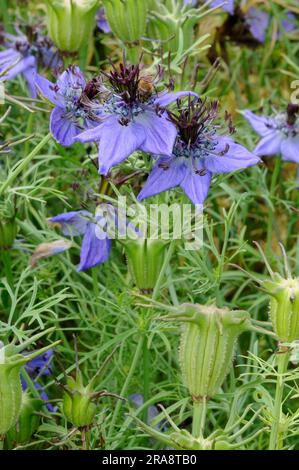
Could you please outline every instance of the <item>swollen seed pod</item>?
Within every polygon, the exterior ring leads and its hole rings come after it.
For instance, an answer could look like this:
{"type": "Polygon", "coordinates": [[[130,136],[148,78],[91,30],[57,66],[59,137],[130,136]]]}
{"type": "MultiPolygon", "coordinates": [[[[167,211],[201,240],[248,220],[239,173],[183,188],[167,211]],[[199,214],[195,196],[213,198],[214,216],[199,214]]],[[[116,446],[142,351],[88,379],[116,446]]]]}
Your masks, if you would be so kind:
{"type": "Polygon", "coordinates": [[[16,423],[20,414],[22,402],[22,390],[20,376],[22,366],[33,359],[42,354],[59,343],[58,341],[46,347],[25,356],[19,353],[33,342],[52,330],[52,328],[35,335],[30,339],[19,346],[11,345],[4,346],[0,341],[0,438],[6,434],[16,423]]]}
{"type": "Polygon", "coordinates": [[[153,239],[139,238],[135,240],[128,239],[123,242],[130,272],[138,288],[143,291],[153,290],[154,288],[160,273],[164,261],[164,257],[167,246],[167,241],[159,239],[153,239]]]}
{"type": "Polygon", "coordinates": [[[67,382],[63,398],[63,403],[62,407],[65,418],[74,426],[78,428],[88,427],[92,424],[96,413],[96,405],[92,400],[94,395],[90,385],[84,386],[81,372],[78,371],[75,378],[71,377],[67,377],[67,382]]]}
{"type": "Polygon", "coordinates": [[[184,323],[179,352],[181,367],[184,381],[194,401],[197,401],[213,397],[219,390],[231,366],[236,339],[243,332],[251,328],[250,315],[244,311],[233,311],[226,308],[218,308],[214,305],[209,306],[196,304],[182,304],[181,306],[172,308],[173,314],[163,318],[165,320],[177,320],[184,323]]]}
{"type": "Polygon", "coordinates": [[[209,398],[213,397],[219,390],[231,366],[236,339],[243,331],[248,330],[250,325],[249,314],[243,311],[231,311],[226,308],[219,309],[214,305],[209,306],[195,305],[185,306],[185,311],[191,315],[195,315],[192,320],[185,325],[181,338],[180,353],[180,361],[184,380],[194,400],[199,400],[204,397],[209,398]]]}
{"type": "Polygon", "coordinates": [[[148,0],[103,0],[106,16],[110,27],[114,34],[123,42],[132,42],[139,41],[145,33],[148,8],[148,0]]]}
{"type": "Polygon", "coordinates": [[[95,26],[96,20],[96,12],[100,5],[100,0],[46,0],[47,10],[47,18],[48,32],[50,37],[60,50],[72,53],[78,51],[87,44],[90,36],[95,26]]]}
{"type": "Polygon", "coordinates": [[[23,392],[22,396],[20,413],[16,424],[12,427],[11,427],[6,436],[6,442],[8,447],[11,448],[16,444],[23,444],[29,441],[31,437],[35,432],[38,428],[40,420],[38,413],[41,409],[43,405],[42,400],[30,397],[27,392],[23,392]]]}

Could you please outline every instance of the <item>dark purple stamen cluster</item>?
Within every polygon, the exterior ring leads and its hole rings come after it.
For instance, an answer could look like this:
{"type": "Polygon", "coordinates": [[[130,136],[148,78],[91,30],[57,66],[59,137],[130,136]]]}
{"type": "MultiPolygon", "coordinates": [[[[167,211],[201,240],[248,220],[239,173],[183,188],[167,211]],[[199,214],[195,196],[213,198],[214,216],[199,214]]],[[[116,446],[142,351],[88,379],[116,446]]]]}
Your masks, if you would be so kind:
{"type": "Polygon", "coordinates": [[[140,80],[140,72],[141,68],[139,63],[135,65],[131,65],[127,66],[125,60],[123,64],[122,62],[119,67],[119,71],[113,64],[113,70],[106,75],[114,91],[122,98],[124,102],[128,104],[132,104],[136,102],[138,97],[138,88],[140,80]]]}
{"type": "Polygon", "coordinates": [[[179,135],[182,141],[189,146],[197,143],[200,135],[203,131],[217,117],[218,109],[218,101],[212,101],[209,103],[199,98],[191,99],[189,95],[188,106],[182,106],[181,101],[178,101],[178,114],[168,111],[169,119],[175,124],[179,131],[179,135]]]}

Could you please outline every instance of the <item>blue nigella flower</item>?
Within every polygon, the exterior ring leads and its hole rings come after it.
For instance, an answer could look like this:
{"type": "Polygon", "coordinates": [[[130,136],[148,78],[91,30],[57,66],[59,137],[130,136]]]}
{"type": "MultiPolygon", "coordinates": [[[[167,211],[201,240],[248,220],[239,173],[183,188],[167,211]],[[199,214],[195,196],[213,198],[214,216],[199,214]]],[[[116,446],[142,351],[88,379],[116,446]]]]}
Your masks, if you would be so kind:
{"type": "Polygon", "coordinates": [[[244,116],[254,129],[262,138],[255,148],[254,153],[258,156],[269,156],[281,153],[283,160],[299,163],[299,106],[294,104],[288,104],[286,112],[277,114],[273,116],[259,116],[253,113],[249,110],[244,110],[244,116]]]}
{"type": "MultiPolygon", "coordinates": [[[[27,363],[24,367],[26,371],[33,381],[34,386],[38,390],[41,399],[46,402],[47,407],[50,412],[54,412],[55,408],[50,404],[48,396],[38,381],[39,377],[44,376],[51,376],[52,372],[51,361],[53,357],[53,351],[54,350],[50,349],[40,356],[27,363]]],[[[23,391],[27,390],[27,384],[21,374],[21,382],[23,391]]]]}
{"type": "Polygon", "coordinates": [[[71,66],[61,74],[55,85],[40,75],[36,75],[35,85],[39,93],[56,106],[52,111],[50,121],[50,131],[57,142],[64,146],[69,146],[73,144],[77,135],[81,133],[83,129],[94,125],[94,122],[98,119],[96,106],[92,103],[94,82],[86,82],[83,74],[78,66],[71,66]]]}
{"type": "MultiPolygon", "coordinates": [[[[124,160],[137,150],[141,150],[148,153],[156,154],[171,155],[176,135],[175,125],[169,120],[164,108],[180,97],[190,94],[190,92],[164,93],[157,93],[152,78],[148,76],[142,76],[140,64],[129,66],[125,63],[120,65],[119,71],[115,68],[107,76],[112,90],[103,106],[103,114],[99,125],[80,134],[75,140],[83,142],[97,141],[99,148],[99,174],[107,174],[110,168],[124,160]]],[[[107,89],[105,91],[107,97],[107,89]]]]}
{"type": "Polygon", "coordinates": [[[109,257],[111,246],[111,241],[107,232],[108,226],[111,222],[116,223],[116,213],[114,207],[108,204],[102,204],[98,207],[95,215],[85,210],[74,211],[61,214],[54,217],[50,218],[50,222],[59,224],[65,236],[73,236],[84,235],[80,255],[80,263],[77,269],[79,271],[85,270],[105,262],[109,257]]]}
{"type": "Polygon", "coordinates": [[[213,174],[222,173],[228,173],[257,164],[261,160],[241,145],[233,141],[230,137],[217,135],[216,131],[217,127],[212,124],[217,115],[217,101],[209,104],[199,98],[189,99],[188,106],[183,107],[181,103],[177,104],[179,109],[177,114],[169,113],[170,118],[176,124],[178,131],[178,136],[171,156],[160,156],[157,161],[138,197],[139,200],[152,196],[175,187],[179,185],[194,204],[202,204],[207,196],[213,174]]]}
{"type": "Polygon", "coordinates": [[[41,35],[37,29],[27,28],[27,35],[23,34],[19,29],[16,29],[18,36],[6,33],[4,35],[4,44],[5,50],[0,52],[0,80],[2,81],[11,79],[22,73],[27,83],[30,94],[34,99],[37,96],[34,84],[35,76],[39,66],[43,66],[47,68],[58,68],[62,63],[57,50],[49,39],[41,35]]]}

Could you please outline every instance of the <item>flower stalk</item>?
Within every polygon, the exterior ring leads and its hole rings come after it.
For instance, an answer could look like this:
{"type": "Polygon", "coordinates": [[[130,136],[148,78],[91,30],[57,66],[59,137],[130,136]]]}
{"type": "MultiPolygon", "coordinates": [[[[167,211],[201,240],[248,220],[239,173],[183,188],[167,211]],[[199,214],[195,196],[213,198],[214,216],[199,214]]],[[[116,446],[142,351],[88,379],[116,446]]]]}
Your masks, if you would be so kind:
{"type": "Polygon", "coordinates": [[[283,434],[280,429],[281,420],[282,416],[282,407],[284,387],[284,375],[287,370],[289,358],[289,349],[282,348],[278,351],[277,358],[277,365],[278,363],[276,386],[275,399],[274,403],[273,422],[271,429],[269,448],[269,450],[280,450],[283,446],[283,434]]]}

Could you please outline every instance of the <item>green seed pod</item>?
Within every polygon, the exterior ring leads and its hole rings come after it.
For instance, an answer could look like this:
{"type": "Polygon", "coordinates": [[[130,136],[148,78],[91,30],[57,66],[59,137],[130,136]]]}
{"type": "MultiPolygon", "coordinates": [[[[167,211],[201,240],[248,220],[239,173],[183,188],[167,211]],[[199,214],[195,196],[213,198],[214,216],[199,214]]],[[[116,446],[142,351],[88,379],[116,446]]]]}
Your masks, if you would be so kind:
{"type": "Polygon", "coordinates": [[[17,226],[16,221],[14,217],[10,218],[3,218],[0,222],[0,250],[7,250],[11,249],[12,246],[15,240],[15,239],[17,232],[17,226]]]}
{"type": "Polygon", "coordinates": [[[136,284],[139,289],[144,291],[151,290],[154,288],[160,273],[164,260],[165,251],[167,247],[167,241],[159,239],[153,239],[139,238],[135,240],[130,239],[123,241],[129,268],[136,284]]]}
{"type": "MultiPolygon", "coordinates": [[[[188,388],[193,400],[199,400],[211,398],[217,393],[223,382],[231,366],[236,339],[244,331],[251,329],[250,315],[244,311],[233,311],[226,308],[218,308],[214,305],[206,306],[208,305],[192,304],[187,303],[177,307],[162,307],[165,309],[174,313],[166,317],[161,317],[161,319],[168,321],[178,320],[184,323],[179,353],[181,367],[185,384],[188,388]]],[[[162,304],[156,303],[156,305],[162,306],[162,304]]]]}
{"type": "Polygon", "coordinates": [[[92,402],[94,394],[92,390],[91,384],[84,386],[81,372],[78,372],[75,379],[69,376],[67,379],[67,384],[64,392],[62,409],[65,417],[73,426],[80,428],[90,426],[93,422],[96,412],[97,407],[93,401],[92,402]]]}
{"type": "Polygon", "coordinates": [[[17,444],[22,444],[27,443],[38,428],[40,422],[40,418],[37,413],[42,408],[43,404],[42,400],[30,397],[30,396],[26,391],[22,395],[21,407],[19,416],[17,422],[8,432],[6,436],[6,441],[8,448],[12,448],[17,444]]]}
{"type": "Polygon", "coordinates": [[[6,434],[12,426],[16,424],[21,408],[22,394],[22,390],[20,378],[20,374],[21,366],[14,366],[9,363],[0,363],[0,436],[6,434]]]}
{"type": "Polygon", "coordinates": [[[43,332],[33,336],[33,337],[19,346],[11,345],[4,346],[3,343],[0,343],[0,437],[6,434],[16,423],[20,414],[22,402],[22,390],[20,376],[22,366],[33,359],[59,343],[59,341],[52,344],[33,353],[23,356],[20,352],[33,342],[52,330],[52,328],[43,332]]]}
{"type": "Polygon", "coordinates": [[[264,261],[270,275],[271,279],[264,280],[260,281],[255,279],[264,291],[271,296],[269,307],[269,316],[272,323],[273,329],[277,336],[280,342],[285,343],[283,342],[291,343],[299,338],[299,278],[293,278],[290,268],[285,250],[282,244],[279,244],[283,255],[285,276],[283,278],[278,272],[273,272],[260,246],[256,242],[256,245],[264,261]]]}
{"type": "Polygon", "coordinates": [[[180,354],[180,361],[184,380],[194,400],[200,400],[204,397],[209,398],[213,397],[219,390],[227,374],[232,363],[235,342],[238,336],[244,331],[249,329],[250,325],[249,314],[243,311],[232,311],[227,308],[220,309],[213,305],[209,306],[186,304],[182,306],[186,314],[190,319],[185,326],[181,337],[180,354]]]}
{"type": "Polygon", "coordinates": [[[262,282],[262,286],[271,297],[269,307],[269,315],[275,332],[281,342],[292,342],[295,340],[299,339],[299,278],[294,279],[290,278],[284,279],[278,273],[274,273],[271,281],[262,282]]]}
{"type": "Polygon", "coordinates": [[[60,50],[72,53],[78,51],[84,46],[88,44],[88,41],[95,26],[96,21],[95,14],[100,5],[100,0],[46,0],[47,10],[47,18],[48,32],[50,37],[60,50]]]}
{"type": "Polygon", "coordinates": [[[130,42],[139,41],[145,33],[148,8],[148,0],[103,0],[103,2],[107,19],[113,33],[123,42],[130,42]]]}

